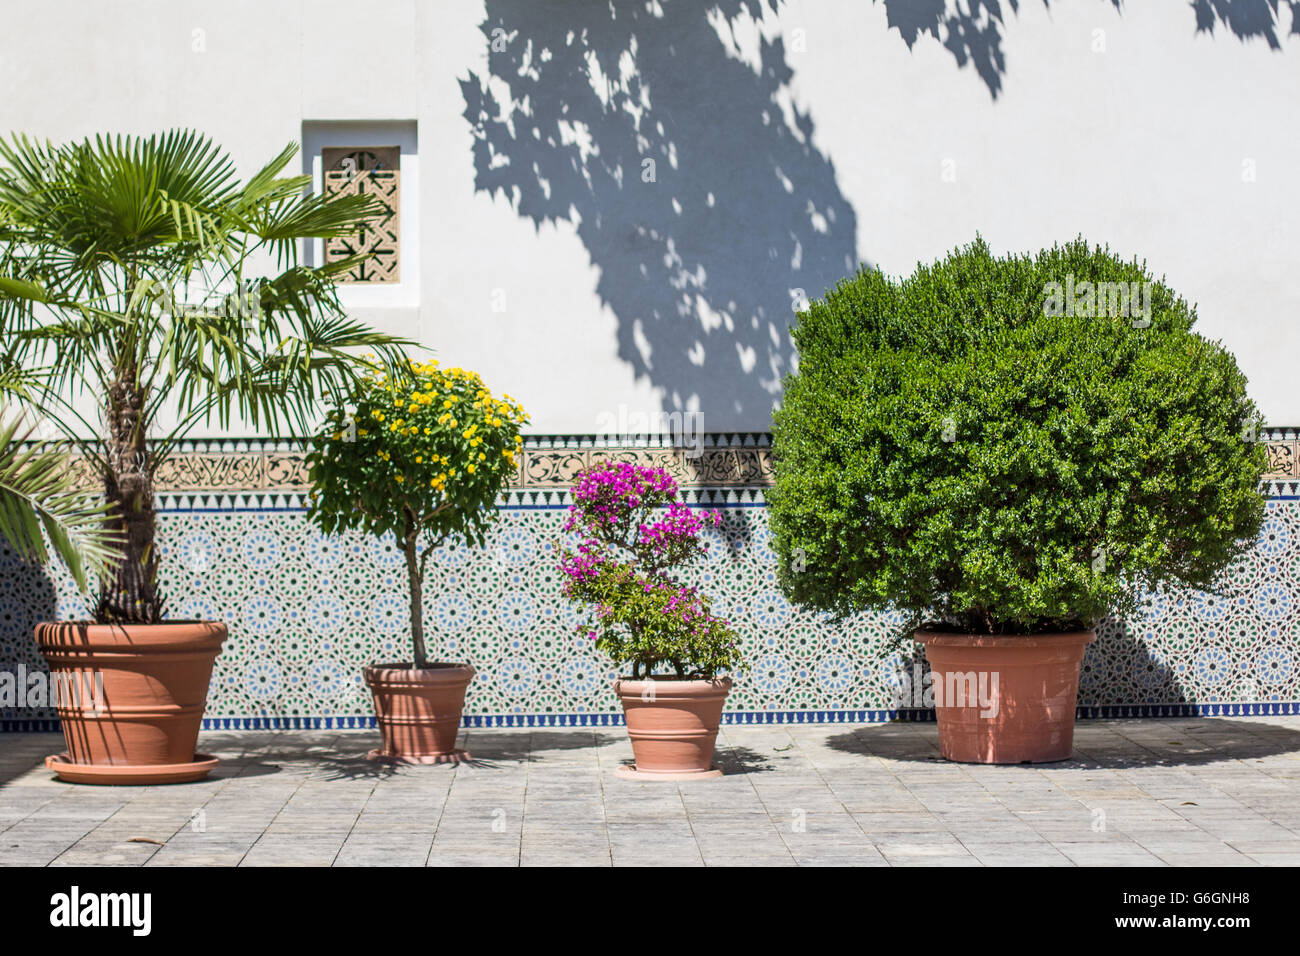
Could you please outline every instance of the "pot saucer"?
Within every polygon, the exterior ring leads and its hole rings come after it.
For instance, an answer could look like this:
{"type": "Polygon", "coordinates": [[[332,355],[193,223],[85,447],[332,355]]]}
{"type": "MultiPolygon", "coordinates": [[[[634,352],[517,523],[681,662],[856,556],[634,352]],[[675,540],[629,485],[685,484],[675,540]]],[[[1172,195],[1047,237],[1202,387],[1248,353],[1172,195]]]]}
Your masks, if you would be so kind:
{"type": "Polygon", "coordinates": [[[63,781],[77,783],[116,785],[148,785],[193,782],[203,778],[220,763],[218,758],[206,754],[196,753],[193,761],[185,763],[153,765],[95,765],[74,763],[66,752],[46,757],[45,766],[52,771],[63,781]]]}
{"type": "Polygon", "coordinates": [[[671,781],[682,782],[686,781],[715,779],[723,776],[723,771],[717,768],[695,771],[659,772],[638,770],[634,764],[624,764],[615,769],[614,775],[620,779],[644,782],[667,782],[671,781]]]}
{"type": "Polygon", "coordinates": [[[373,749],[366,754],[367,760],[393,764],[412,765],[428,765],[448,763],[458,763],[471,760],[471,754],[466,750],[458,749],[442,754],[408,757],[390,755],[386,754],[380,749],[373,749]]]}

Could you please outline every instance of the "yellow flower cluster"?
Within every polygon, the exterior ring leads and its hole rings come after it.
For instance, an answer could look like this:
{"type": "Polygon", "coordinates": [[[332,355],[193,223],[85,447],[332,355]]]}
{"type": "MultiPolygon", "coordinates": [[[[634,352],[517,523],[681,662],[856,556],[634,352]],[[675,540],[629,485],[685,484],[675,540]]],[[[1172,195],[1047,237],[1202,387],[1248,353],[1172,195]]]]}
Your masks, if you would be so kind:
{"type": "MultiPolygon", "coordinates": [[[[378,460],[393,466],[388,478],[403,487],[411,476],[437,493],[445,493],[458,476],[473,476],[489,466],[489,454],[500,454],[505,467],[513,468],[522,439],[517,428],[528,420],[524,410],[513,397],[495,398],[477,373],[459,368],[441,369],[437,361],[410,364],[410,376],[391,380],[377,370],[369,375],[357,411],[380,426],[381,433],[397,439],[418,439],[409,443],[403,440],[370,453],[378,460]]],[[[347,440],[342,429],[331,436],[334,441],[347,440]]],[[[357,427],[354,434],[359,437],[371,434],[366,428],[357,427]]],[[[499,464],[493,474],[501,474],[499,464]]]]}
{"type": "Polygon", "coordinates": [[[379,532],[400,528],[414,511],[430,530],[473,536],[513,470],[522,439],[518,433],[529,418],[514,398],[494,396],[476,373],[459,368],[441,369],[436,362],[412,363],[408,373],[388,378],[376,364],[353,395],[351,416],[341,408],[332,415],[311,456],[314,510],[330,528],[363,527],[379,532]]]}

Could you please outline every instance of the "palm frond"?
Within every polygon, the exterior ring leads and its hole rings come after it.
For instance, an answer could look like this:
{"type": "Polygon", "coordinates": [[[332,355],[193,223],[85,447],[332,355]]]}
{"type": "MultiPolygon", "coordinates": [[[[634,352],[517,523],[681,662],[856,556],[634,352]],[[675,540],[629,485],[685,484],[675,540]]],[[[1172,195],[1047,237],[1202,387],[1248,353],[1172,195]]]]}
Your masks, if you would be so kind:
{"type": "Polygon", "coordinates": [[[363,323],[349,319],[338,310],[329,270],[294,267],[273,278],[253,285],[218,302],[209,310],[184,310],[171,317],[159,356],[162,389],[185,414],[198,409],[225,428],[236,418],[277,435],[287,426],[302,430],[312,428],[311,413],[320,402],[336,404],[366,366],[357,353],[367,350],[397,379],[410,370],[405,350],[416,344],[410,340],[377,332],[363,323]]]}
{"type": "Polygon", "coordinates": [[[23,559],[43,564],[50,562],[50,549],[62,560],[79,586],[85,591],[90,577],[104,578],[120,559],[121,536],[104,524],[109,509],[93,495],[77,487],[68,466],[67,456],[46,446],[22,447],[30,432],[19,437],[20,418],[0,424],[0,533],[23,559]]]}

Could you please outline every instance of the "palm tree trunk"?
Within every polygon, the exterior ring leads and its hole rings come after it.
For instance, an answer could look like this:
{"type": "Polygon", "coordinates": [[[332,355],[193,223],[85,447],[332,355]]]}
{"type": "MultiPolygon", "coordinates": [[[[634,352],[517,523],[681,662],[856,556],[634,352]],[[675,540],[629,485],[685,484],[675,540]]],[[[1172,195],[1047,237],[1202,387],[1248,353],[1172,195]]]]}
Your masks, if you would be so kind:
{"type": "Polygon", "coordinates": [[[146,395],[134,382],[134,376],[127,375],[113,384],[106,399],[105,495],[114,512],[108,523],[123,534],[124,558],[100,594],[96,618],[103,623],[158,623],[162,617],[162,605],[157,586],[156,510],[154,497],[153,462],[146,444],[142,418],[146,395]]]}

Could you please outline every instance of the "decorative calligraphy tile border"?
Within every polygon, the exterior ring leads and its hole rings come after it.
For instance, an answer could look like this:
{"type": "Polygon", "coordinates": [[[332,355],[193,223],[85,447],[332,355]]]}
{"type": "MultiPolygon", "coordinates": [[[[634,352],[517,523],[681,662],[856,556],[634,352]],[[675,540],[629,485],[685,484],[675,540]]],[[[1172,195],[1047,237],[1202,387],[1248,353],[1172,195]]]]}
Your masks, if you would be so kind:
{"type": "MultiPolygon", "coordinates": [[[[568,488],[577,472],[599,457],[667,468],[683,487],[734,487],[763,488],[772,485],[772,451],[767,433],[736,433],[704,435],[697,449],[674,447],[662,436],[652,435],[630,440],[595,436],[534,436],[526,437],[512,489],[568,488]]],[[[260,439],[225,439],[188,441],[164,465],[158,477],[158,492],[303,492],[308,486],[301,443],[260,439]]],[[[1300,495],[1300,441],[1294,429],[1268,429],[1262,437],[1268,451],[1269,468],[1264,477],[1267,491],[1274,496],[1300,495]]],[[[76,465],[88,486],[94,482],[83,466],[76,465]]]]}

